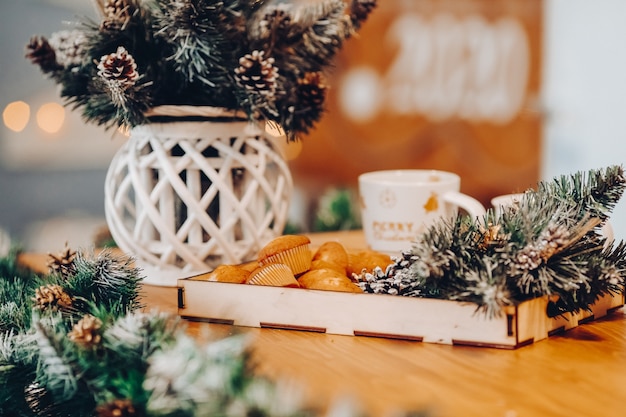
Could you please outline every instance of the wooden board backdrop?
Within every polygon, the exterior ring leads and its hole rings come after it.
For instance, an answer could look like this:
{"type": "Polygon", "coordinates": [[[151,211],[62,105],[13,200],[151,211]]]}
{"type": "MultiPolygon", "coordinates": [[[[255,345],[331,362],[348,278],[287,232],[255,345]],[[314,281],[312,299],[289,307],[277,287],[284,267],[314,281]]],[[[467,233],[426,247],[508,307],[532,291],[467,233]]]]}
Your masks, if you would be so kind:
{"type": "Polygon", "coordinates": [[[295,157],[290,162],[296,186],[315,195],[328,186],[356,186],[358,174],[371,170],[401,168],[426,168],[449,170],[462,175],[462,190],[486,203],[493,195],[522,190],[535,185],[539,177],[542,121],[539,104],[542,58],[542,0],[379,0],[379,4],[356,38],[349,39],[338,58],[337,64],[329,80],[331,87],[327,103],[327,113],[312,133],[301,141],[295,157]]]}

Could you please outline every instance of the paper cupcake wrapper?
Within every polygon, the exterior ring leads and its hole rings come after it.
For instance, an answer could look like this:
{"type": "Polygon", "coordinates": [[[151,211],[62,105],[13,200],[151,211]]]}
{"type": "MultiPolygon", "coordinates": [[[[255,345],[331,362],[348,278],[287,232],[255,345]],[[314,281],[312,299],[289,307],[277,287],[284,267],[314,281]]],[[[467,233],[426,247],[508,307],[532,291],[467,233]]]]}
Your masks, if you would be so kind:
{"type": "Polygon", "coordinates": [[[263,264],[285,264],[290,268],[293,275],[297,275],[306,271],[311,267],[311,261],[312,255],[308,245],[301,245],[268,257],[263,262],[263,264]]]}
{"type": "Polygon", "coordinates": [[[272,286],[291,287],[299,287],[298,283],[290,269],[289,266],[282,264],[270,264],[262,267],[251,275],[247,284],[272,286]]]}

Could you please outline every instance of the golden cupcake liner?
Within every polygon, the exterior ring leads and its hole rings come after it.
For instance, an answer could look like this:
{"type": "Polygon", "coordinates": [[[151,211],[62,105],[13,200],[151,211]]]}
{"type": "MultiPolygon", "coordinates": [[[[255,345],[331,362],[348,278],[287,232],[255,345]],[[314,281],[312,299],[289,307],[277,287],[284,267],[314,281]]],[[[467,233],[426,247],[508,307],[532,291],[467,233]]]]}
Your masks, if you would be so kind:
{"type": "Polygon", "coordinates": [[[289,266],[282,264],[268,264],[259,268],[251,273],[247,281],[248,284],[257,285],[288,287],[300,287],[289,266]]]}
{"type": "Polygon", "coordinates": [[[262,263],[264,265],[269,263],[272,264],[285,264],[290,268],[293,275],[297,275],[306,271],[311,267],[311,260],[312,256],[308,245],[302,245],[278,253],[267,257],[262,263]]]}

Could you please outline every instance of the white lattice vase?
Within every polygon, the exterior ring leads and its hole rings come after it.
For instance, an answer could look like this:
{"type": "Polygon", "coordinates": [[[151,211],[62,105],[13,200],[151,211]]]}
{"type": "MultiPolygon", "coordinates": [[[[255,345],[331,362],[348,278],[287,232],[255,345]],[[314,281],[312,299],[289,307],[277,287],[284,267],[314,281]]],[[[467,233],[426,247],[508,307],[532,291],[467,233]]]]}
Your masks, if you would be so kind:
{"type": "Polygon", "coordinates": [[[116,154],[109,168],[105,182],[105,213],[111,234],[120,248],[135,258],[138,266],[142,268],[147,283],[175,286],[178,279],[196,272],[205,272],[222,263],[235,264],[252,260],[260,248],[270,240],[281,234],[286,223],[293,184],[289,169],[280,152],[258,127],[218,109],[194,108],[175,108],[176,118],[171,118],[172,109],[157,108],[157,113],[168,115],[166,122],[162,120],[133,128],[129,139],[116,154]]]}

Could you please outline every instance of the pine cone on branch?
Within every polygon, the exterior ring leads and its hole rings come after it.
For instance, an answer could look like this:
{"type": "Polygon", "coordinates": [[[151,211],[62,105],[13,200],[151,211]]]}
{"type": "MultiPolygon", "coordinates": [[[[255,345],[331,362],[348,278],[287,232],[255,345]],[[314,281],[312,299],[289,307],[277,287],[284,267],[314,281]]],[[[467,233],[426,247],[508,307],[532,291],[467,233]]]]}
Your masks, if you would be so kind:
{"type": "Polygon", "coordinates": [[[305,74],[303,78],[298,81],[297,93],[302,108],[320,108],[324,103],[327,87],[323,74],[319,72],[310,72],[305,74]]]}
{"type": "Polygon", "coordinates": [[[253,92],[265,96],[273,96],[276,89],[276,81],[278,74],[278,68],[274,66],[274,60],[272,57],[264,58],[264,51],[254,50],[253,52],[244,56],[239,59],[239,67],[235,69],[235,75],[237,82],[249,92],[253,92]]]}
{"type": "Polygon", "coordinates": [[[56,310],[60,308],[62,309],[66,309],[72,306],[72,300],[71,296],[67,294],[61,286],[49,284],[48,285],[37,288],[33,300],[35,303],[35,307],[43,311],[49,309],[56,310]]]}
{"type": "Polygon", "coordinates": [[[98,75],[106,82],[114,85],[124,90],[135,85],[139,77],[135,60],[128,52],[125,48],[120,46],[116,52],[102,56],[98,66],[98,75]]]}
{"type": "Polygon", "coordinates": [[[489,223],[486,227],[480,226],[475,238],[476,246],[479,250],[486,250],[491,247],[498,246],[507,241],[508,236],[501,232],[501,225],[497,224],[493,224],[489,223]]]}
{"type": "Polygon", "coordinates": [[[102,326],[102,321],[92,315],[85,315],[79,322],[75,324],[72,330],[68,335],[71,340],[84,347],[89,348],[98,345],[101,340],[100,329],[102,326]]]}
{"type": "Polygon", "coordinates": [[[136,63],[133,57],[124,47],[120,46],[114,53],[102,56],[97,66],[98,70],[98,75],[104,82],[104,89],[108,91],[110,97],[113,104],[120,109],[127,109],[132,100],[134,90],[130,90],[135,86],[140,77],[138,72],[136,63]]]}
{"type": "Polygon", "coordinates": [[[132,8],[130,2],[127,0],[104,0],[103,6],[103,10],[106,17],[129,16],[132,12],[132,8]]]}
{"type": "Polygon", "coordinates": [[[67,245],[64,250],[56,255],[49,253],[48,255],[49,259],[48,260],[47,265],[51,274],[57,273],[66,278],[73,274],[75,271],[74,263],[73,263],[76,253],[76,252],[70,249],[67,245]]]}
{"type": "Polygon", "coordinates": [[[125,27],[134,12],[134,8],[128,0],[105,0],[102,6],[102,10],[104,17],[100,26],[102,30],[108,30],[112,31],[116,30],[120,30],[125,27]]]}
{"type": "Polygon", "coordinates": [[[31,60],[34,64],[38,65],[44,73],[49,73],[64,68],[56,62],[56,53],[45,37],[41,36],[36,36],[32,37],[27,47],[26,57],[31,60]]]}

